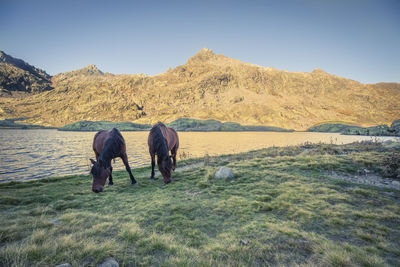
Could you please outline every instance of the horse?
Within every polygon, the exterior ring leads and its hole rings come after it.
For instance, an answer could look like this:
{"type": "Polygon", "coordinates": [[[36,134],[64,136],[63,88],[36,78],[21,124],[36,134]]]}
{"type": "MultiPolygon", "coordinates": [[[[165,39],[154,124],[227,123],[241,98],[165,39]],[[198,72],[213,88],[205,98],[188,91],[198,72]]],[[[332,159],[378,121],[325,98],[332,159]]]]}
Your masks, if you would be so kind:
{"type": "Polygon", "coordinates": [[[93,165],[91,169],[91,173],[93,177],[92,191],[96,193],[104,191],[104,186],[106,182],[107,178],[109,178],[109,185],[113,185],[112,171],[111,160],[120,157],[122,160],[130,177],[133,186],[137,183],[132,173],[128,162],[128,158],[126,152],[126,146],[125,141],[118,129],[114,128],[110,131],[104,130],[98,131],[94,137],[93,144],[93,149],[97,160],[90,159],[93,165]]]}
{"type": "Polygon", "coordinates": [[[174,171],[176,167],[176,156],[179,145],[179,140],[177,132],[172,128],[166,127],[163,123],[159,122],[151,128],[148,138],[149,154],[150,152],[152,169],[150,179],[155,180],[154,176],[155,156],[157,153],[157,164],[160,171],[164,179],[164,183],[167,184],[171,182],[171,170],[174,171]],[[171,161],[171,156],[172,156],[173,164],[171,161]],[[169,155],[169,151],[171,151],[171,155],[169,155]]]}

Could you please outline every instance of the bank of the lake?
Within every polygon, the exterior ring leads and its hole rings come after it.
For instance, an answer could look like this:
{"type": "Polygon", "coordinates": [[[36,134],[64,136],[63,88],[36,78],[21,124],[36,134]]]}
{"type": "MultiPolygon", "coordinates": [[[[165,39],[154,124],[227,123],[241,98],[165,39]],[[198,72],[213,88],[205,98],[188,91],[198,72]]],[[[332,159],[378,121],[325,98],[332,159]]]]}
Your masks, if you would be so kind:
{"type": "Polygon", "coordinates": [[[299,265],[322,266],[399,266],[400,260],[400,191],[396,189],[398,185],[399,149],[398,144],[389,142],[384,143],[365,142],[341,146],[328,144],[296,146],[279,148],[275,147],[244,153],[179,161],[178,165],[198,166],[173,173],[174,181],[166,186],[162,184],[162,179],[149,181],[150,167],[134,168],[134,174],[140,185],[132,187],[126,171],[118,171],[114,173],[115,186],[106,188],[105,193],[95,194],[91,192],[91,180],[88,174],[23,182],[0,183],[0,213],[2,220],[0,227],[0,266],[53,266],[64,263],[70,263],[74,266],[95,265],[112,256],[123,266],[147,266],[151,265],[182,266],[206,266],[215,265],[234,266],[299,265]],[[228,180],[216,180],[213,175],[222,165],[234,171],[235,178],[228,180]],[[384,176],[392,176],[386,179],[395,187],[367,185],[361,182],[366,178],[380,179],[384,176]],[[359,181],[348,182],[345,177],[359,177],[359,181]],[[189,165],[199,162],[204,165],[189,165]]]}
{"type": "MultiPolygon", "coordinates": [[[[96,132],[68,131],[46,130],[21,130],[6,130],[0,131],[0,182],[14,180],[39,179],[54,176],[59,176],[85,174],[89,173],[90,163],[89,159],[94,157],[92,146],[93,138],[96,132]]],[[[178,150],[178,159],[202,157],[206,155],[214,156],[223,154],[238,153],[274,146],[284,146],[297,145],[305,143],[323,143],[344,144],[359,141],[374,141],[375,138],[360,136],[347,136],[334,133],[288,132],[179,132],[180,146],[178,150]]],[[[148,131],[123,131],[122,133],[126,141],[128,157],[130,165],[135,168],[151,164],[147,141],[148,131]]],[[[118,159],[113,164],[114,170],[124,169],[122,161],[118,159]]],[[[389,140],[395,141],[396,137],[377,137],[376,141],[383,142],[389,140]]]]}

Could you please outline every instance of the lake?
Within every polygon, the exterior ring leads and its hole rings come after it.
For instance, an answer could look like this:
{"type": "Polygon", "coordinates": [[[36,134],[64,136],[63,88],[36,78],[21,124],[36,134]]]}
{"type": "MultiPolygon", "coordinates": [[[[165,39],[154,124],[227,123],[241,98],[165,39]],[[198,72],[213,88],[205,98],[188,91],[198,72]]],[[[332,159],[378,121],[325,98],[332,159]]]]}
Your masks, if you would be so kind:
{"type": "MultiPolygon", "coordinates": [[[[95,132],[68,132],[53,130],[0,130],[0,182],[15,180],[26,180],[57,176],[63,176],[81,174],[89,174],[90,166],[89,158],[95,158],[92,148],[92,143],[95,132]]],[[[374,140],[376,137],[360,136],[349,136],[332,133],[294,132],[289,133],[275,132],[179,132],[180,146],[178,153],[178,166],[180,158],[195,157],[201,157],[206,154],[215,155],[244,152],[252,150],[274,146],[283,146],[296,145],[308,142],[317,143],[319,142],[341,144],[364,140],[374,140]]],[[[148,151],[147,140],[148,132],[122,132],[126,142],[129,161],[131,168],[150,165],[150,157],[148,151]]],[[[122,162],[119,157],[113,165],[115,170],[124,169],[122,162]]],[[[394,140],[397,137],[377,137],[377,141],[394,140]]]]}

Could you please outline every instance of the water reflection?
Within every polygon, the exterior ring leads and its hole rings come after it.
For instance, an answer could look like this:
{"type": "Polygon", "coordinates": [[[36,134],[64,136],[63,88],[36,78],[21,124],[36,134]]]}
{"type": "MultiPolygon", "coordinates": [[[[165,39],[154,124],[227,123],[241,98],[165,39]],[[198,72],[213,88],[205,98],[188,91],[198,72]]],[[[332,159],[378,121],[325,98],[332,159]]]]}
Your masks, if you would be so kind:
{"type": "MultiPolygon", "coordinates": [[[[95,132],[63,132],[55,130],[0,130],[0,181],[34,179],[53,176],[60,176],[89,173],[90,163],[89,159],[95,157],[91,147],[95,132]]],[[[307,142],[319,142],[341,144],[364,140],[372,140],[372,137],[354,136],[346,136],[337,134],[300,132],[289,133],[267,132],[179,132],[180,142],[180,147],[178,151],[178,156],[184,154],[190,157],[200,157],[206,154],[213,155],[232,153],[238,153],[266,147],[295,145],[307,142]]],[[[132,168],[138,167],[150,164],[147,142],[148,132],[122,132],[127,144],[127,150],[130,164],[132,168]]],[[[113,165],[115,170],[124,168],[121,160],[117,159],[113,165]]],[[[396,139],[392,137],[378,137],[379,141],[396,139]]]]}

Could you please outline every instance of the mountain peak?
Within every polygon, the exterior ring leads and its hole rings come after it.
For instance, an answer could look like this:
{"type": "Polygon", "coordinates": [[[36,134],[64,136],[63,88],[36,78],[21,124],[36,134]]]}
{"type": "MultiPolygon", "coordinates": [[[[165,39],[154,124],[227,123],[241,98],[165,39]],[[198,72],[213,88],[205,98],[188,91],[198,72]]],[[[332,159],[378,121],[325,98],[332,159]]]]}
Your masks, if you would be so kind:
{"type": "Polygon", "coordinates": [[[207,48],[203,48],[196,54],[187,61],[190,62],[204,62],[217,57],[216,55],[211,49],[207,48]]]}
{"type": "Polygon", "coordinates": [[[211,49],[207,48],[202,48],[198,54],[202,53],[203,54],[211,54],[215,55],[215,54],[211,49]]]}
{"type": "Polygon", "coordinates": [[[90,64],[82,68],[75,71],[73,71],[77,74],[88,75],[104,75],[104,73],[100,70],[97,67],[97,66],[93,64],[90,64]]]}
{"type": "Polygon", "coordinates": [[[326,73],[324,70],[319,68],[316,68],[311,72],[315,74],[318,73],[322,74],[320,73],[326,73]]]}
{"type": "Polygon", "coordinates": [[[99,70],[97,66],[93,64],[90,64],[86,66],[81,70],[86,70],[90,72],[92,74],[99,73],[103,74],[103,72],[99,70]]]}

